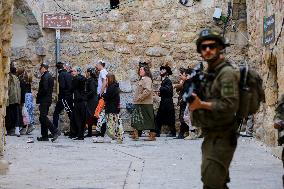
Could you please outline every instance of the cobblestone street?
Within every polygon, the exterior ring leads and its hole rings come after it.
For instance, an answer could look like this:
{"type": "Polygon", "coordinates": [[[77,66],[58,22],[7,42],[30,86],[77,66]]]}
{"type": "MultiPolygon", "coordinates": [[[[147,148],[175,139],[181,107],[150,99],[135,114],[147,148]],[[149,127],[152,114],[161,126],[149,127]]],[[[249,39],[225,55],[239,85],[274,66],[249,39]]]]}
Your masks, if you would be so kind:
{"type": "MultiPolygon", "coordinates": [[[[173,188],[180,189],[198,189],[202,188],[202,184],[200,180],[200,172],[201,154],[200,147],[203,140],[184,141],[186,140],[176,140],[164,137],[158,138],[157,142],[131,141],[126,134],[125,141],[122,145],[107,143],[102,144],[96,143],[92,143],[91,139],[87,139],[83,142],[73,141],[62,136],[59,139],[57,143],[45,142],[26,143],[28,136],[12,137],[7,137],[7,146],[8,150],[5,157],[11,163],[9,172],[5,175],[0,175],[0,189],[6,189],[93,189],[124,189],[122,188],[134,189],[138,188],[145,189],[169,189],[173,188]]],[[[240,138],[239,143],[231,168],[231,178],[230,189],[281,189],[281,177],[283,170],[281,161],[272,156],[267,148],[252,139],[244,138],[240,138]]],[[[40,132],[36,131],[34,137],[40,132]]]]}

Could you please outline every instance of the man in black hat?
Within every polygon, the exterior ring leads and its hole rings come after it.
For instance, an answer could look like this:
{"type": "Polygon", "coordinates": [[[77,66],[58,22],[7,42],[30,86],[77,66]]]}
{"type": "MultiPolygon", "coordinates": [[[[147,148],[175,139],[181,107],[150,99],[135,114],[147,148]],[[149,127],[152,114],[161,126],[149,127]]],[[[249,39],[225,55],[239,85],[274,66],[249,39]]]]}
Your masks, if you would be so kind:
{"type": "Polygon", "coordinates": [[[53,115],[53,125],[57,128],[58,128],[58,124],[59,116],[63,109],[65,109],[68,115],[70,122],[70,134],[72,134],[72,121],[71,123],[72,115],[73,104],[72,101],[72,76],[65,68],[64,70],[64,65],[62,62],[58,62],[56,65],[56,66],[58,70],[58,80],[59,86],[58,101],[57,101],[53,115]]]}
{"type": "Polygon", "coordinates": [[[48,118],[48,114],[49,108],[52,102],[52,95],[54,83],[54,81],[51,75],[48,70],[48,65],[44,63],[40,66],[41,79],[39,84],[38,93],[36,99],[36,103],[39,104],[39,108],[40,114],[39,119],[41,126],[41,134],[42,136],[37,138],[38,141],[49,141],[48,136],[48,131],[49,129],[52,135],[53,135],[52,142],[56,140],[60,135],[60,131],[56,128],[54,126],[48,118]]]}
{"type": "Polygon", "coordinates": [[[173,75],[170,67],[166,65],[167,66],[161,66],[160,69],[160,75],[162,79],[161,87],[160,88],[158,93],[161,98],[160,105],[157,114],[156,118],[157,130],[157,136],[160,136],[161,129],[162,125],[168,125],[170,129],[170,134],[167,136],[172,137],[176,137],[175,118],[175,112],[173,100],[173,86],[171,80],[169,79],[169,75],[173,75]]]}

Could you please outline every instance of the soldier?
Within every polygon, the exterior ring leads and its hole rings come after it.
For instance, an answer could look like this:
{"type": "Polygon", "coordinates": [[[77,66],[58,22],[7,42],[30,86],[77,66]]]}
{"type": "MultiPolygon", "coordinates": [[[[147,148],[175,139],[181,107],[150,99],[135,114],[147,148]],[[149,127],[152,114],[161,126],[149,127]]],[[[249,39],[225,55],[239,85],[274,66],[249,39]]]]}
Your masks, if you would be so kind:
{"type": "Polygon", "coordinates": [[[203,85],[203,89],[204,99],[201,100],[196,94],[192,94],[194,97],[194,101],[189,104],[189,108],[192,113],[193,124],[201,128],[204,139],[202,146],[202,158],[201,173],[203,185],[203,189],[228,189],[227,183],[230,181],[229,176],[229,167],[237,146],[237,129],[238,127],[235,116],[238,110],[239,102],[239,72],[233,68],[231,64],[225,60],[223,53],[225,48],[229,45],[225,44],[225,40],[219,33],[209,29],[202,30],[196,43],[197,47],[197,51],[208,64],[207,75],[203,85]]]}
{"type": "MultiPolygon", "coordinates": [[[[275,112],[276,110],[276,114],[274,118],[274,128],[279,130],[277,131],[280,133],[284,128],[284,95],[283,93],[279,100],[275,112]]],[[[278,138],[278,145],[281,146],[284,142],[284,136],[282,136],[278,138]]],[[[282,149],[282,156],[283,168],[284,166],[284,152],[282,149]]],[[[284,189],[284,174],[282,177],[283,187],[284,189]]]]}

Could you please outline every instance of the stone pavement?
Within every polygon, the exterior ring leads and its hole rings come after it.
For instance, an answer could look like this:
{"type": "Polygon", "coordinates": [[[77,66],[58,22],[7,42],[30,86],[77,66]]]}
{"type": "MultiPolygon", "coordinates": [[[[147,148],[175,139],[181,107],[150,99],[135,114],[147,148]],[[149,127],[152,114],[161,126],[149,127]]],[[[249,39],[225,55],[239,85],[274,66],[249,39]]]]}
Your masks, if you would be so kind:
{"type": "MultiPolygon", "coordinates": [[[[126,134],[126,139],[123,145],[107,143],[102,144],[92,143],[90,138],[83,141],[73,141],[61,135],[57,143],[45,142],[26,143],[28,136],[14,137],[7,137],[7,151],[5,157],[11,164],[9,171],[6,175],[0,175],[0,188],[3,189],[139,189],[201,189],[200,172],[201,154],[200,147],[203,139],[190,141],[180,140],[176,140],[164,137],[158,138],[157,142],[131,141],[126,134]]],[[[231,178],[230,189],[282,189],[281,178],[283,173],[282,162],[271,155],[270,150],[260,143],[248,138],[240,138],[239,143],[231,168],[231,178]]],[[[33,136],[35,139],[39,131],[37,130],[33,136]]]]}

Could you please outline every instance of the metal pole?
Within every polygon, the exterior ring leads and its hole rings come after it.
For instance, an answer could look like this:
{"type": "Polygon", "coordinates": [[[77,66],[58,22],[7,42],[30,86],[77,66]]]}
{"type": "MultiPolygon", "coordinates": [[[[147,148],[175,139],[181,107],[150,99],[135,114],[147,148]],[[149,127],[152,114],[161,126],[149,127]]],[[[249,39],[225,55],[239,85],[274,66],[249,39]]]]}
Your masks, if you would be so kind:
{"type": "Polygon", "coordinates": [[[60,29],[56,29],[56,53],[55,51],[56,55],[56,65],[60,60],[60,29]]]}
{"type": "MultiPolygon", "coordinates": [[[[56,43],[55,58],[55,64],[57,64],[60,60],[60,29],[56,29],[56,43]]],[[[59,89],[58,76],[58,71],[56,68],[56,100],[58,100],[57,98],[59,93],[59,89]]]]}

